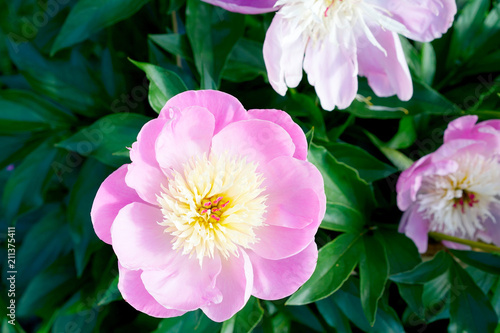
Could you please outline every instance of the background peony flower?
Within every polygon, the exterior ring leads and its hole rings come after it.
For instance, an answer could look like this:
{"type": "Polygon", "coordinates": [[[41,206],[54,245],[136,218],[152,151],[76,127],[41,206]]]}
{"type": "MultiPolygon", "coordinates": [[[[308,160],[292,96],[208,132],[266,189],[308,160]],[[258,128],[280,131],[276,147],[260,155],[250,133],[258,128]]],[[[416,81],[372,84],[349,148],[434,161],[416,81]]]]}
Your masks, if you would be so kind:
{"type": "MultiPolygon", "coordinates": [[[[500,120],[491,120],[482,122],[476,125],[477,116],[464,116],[450,123],[444,134],[444,143],[438,150],[421,158],[400,175],[397,185],[397,199],[399,208],[404,212],[399,229],[415,242],[420,252],[425,252],[427,248],[427,232],[434,231],[465,239],[479,240],[500,246],[500,120]]],[[[459,248],[458,243],[444,242],[448,247],[459,248]]]]}
{"type": "MultiPolygon", "coordinates": [[[[416,41],[427,42],[439,37],[449,29],[457,10],[455,0],[337,0],[277,0],[273,10],[279,9],[268,30],[264,44],[264,58],[270,83],[279,94],[285,95],[288,87],[296,87],[302,79],[302,67],[307,74],[309,83],[313,85],[324,109],[333,110],[336,106],[342,109],[348,107],[355,98],[358,87],[357,75],[367,77],[369,85],[378,96],[384,97],[396,95],[402,100],[409,100],[413,93],[411,77],[398,35],[401,34],[416,41]]],[[[244,13],[256,13],[256,9],[252,5],[254,0],[227,1],[219,0],[205,1],[233,11],[244,13]]],[[[261,1],[256,1],[261,9],[261,1]]]]}
{"type": "Polygon", "coordinates": [[[91,214],[95,231],[102,240],[112,245],[119,262],[119,288],[125,300],[135,308],[154,317],[177,317],[188,311],[200,309],[215,322],[227,320],[243,307],[251,295],[270,300],[286,297],[296,291],[311,275],[315,267],[318,254],[314,236],[324,215],[326,202],[321,174],[312,164],[306,161],[307,145],[304,133],[285,112],[277,110],[245,110],[235,97],[216,91],[187,91],[169,100],[157,118],[144,125],[130,151],[132,163],[119,168],[104,181],[95,198],[91,214]]]}

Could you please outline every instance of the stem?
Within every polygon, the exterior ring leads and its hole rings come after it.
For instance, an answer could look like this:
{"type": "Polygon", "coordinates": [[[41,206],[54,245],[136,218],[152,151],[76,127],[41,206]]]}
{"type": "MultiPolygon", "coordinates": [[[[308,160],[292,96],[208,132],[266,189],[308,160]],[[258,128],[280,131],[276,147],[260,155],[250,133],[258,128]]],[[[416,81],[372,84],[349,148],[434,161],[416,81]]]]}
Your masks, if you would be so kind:
{"type": "MultiPolygon", "coordinates": [[[[177,20],[176,11],[172,11],[171,15],[172,17],[172,21],[173,29],[174,33],[178,33],[178,24],[177,20]]],[[[181,57],[178,55],[176,55],[176,63],[178,67],[182,68],[182,64],[181,57]]]]}
{"type": "Polygon", "coordinates": [[[427,234],[437,240],[444,240],[453,242],[470,246],[474,248],[478,248],[488,252],[500,252],[500,247],[494,246],[496,245],[487,244],[470,240],[464,239],[459,238],[451,236],[436,232],[430,232],[427,234]]]}

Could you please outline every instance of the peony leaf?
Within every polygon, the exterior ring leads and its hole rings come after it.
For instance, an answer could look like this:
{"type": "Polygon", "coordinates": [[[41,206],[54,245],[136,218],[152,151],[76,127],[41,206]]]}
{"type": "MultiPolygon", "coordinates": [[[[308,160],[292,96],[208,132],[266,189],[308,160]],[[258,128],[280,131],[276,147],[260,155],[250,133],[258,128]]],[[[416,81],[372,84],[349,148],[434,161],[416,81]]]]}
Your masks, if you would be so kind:
{"type": "Polygon", "coordinates": [[[360,274],[360,297],[363,310],[371,326],[373,326],[376,319],[376,314],[379,301],[383,294],[388,277],[389,271],[389,267],[386,253],[384,247],[373,234],[368,233],[363,236],[364,251],[361,256],[359,268],[360,274]]]}
{"type": "Polygon", "coordinates": [[[82,0],[77,2],[72,9],[60,31],[52,47],[51,55],[64,48],[68,47],[85,40],[95,33],[106,27],[116,23],[136,13],[140,8],[146,4],[150,0],[103,0],[96,2],[93,0],[82,0]]]}
{"type": "Polygon", "coordinates": [[[320,249],[317,266],[311,278],[294,294],[289,299],[286,304],[289,305],[300,305],[314,302],[327,297],[336,291],[347,280],[359,261],[362,254],[360,235],[346,233],[339,236],[333,241],[329,243],[320,249]]]}

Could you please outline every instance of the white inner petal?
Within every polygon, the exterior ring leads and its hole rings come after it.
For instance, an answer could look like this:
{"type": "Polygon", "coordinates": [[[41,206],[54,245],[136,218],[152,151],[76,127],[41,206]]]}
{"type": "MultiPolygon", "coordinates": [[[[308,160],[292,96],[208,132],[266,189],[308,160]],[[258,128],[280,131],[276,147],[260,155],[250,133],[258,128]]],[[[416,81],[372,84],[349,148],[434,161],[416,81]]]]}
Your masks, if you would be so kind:
{"type": "Polygon", "coordinates": [[[238,256],[238,247],[250,248],[257,240],[254,229],[263,225],[266,208],[266,197],[262,194],[265,189],[261,186],[264,178],[257,171],[257,164],[248,162],[245,158],[230,156],[226,154],[219,156],[212,154],[208,157],[205,155],[193,158],[183,166],[183,170],[173,172],[168,184],[158,198],[164,218],[160,225],[165,226],[165,231],[173,236],[173,250],[181,250],[183,254],[196,255],[201,264],[205,256],[213,258],[216,252],[227,258],[231,255],[238,256]]]}
{"type": "Polygon", "coordinates": [[[370,43],[386,54],[386,50],[378,43],[375,32],[377,27],[383,30],[389,30],[398,33],[404,33],[408,32],[405,26],[391,17],[391,13],[385,9],[370,2],[365,0],[278,0],[275,6],[280,6],[279,15],[290,21],[291,25],[300,33],[304,35],[313,42],[321,41],[327,38],[336,45],[341,45],[347,48],[356,47],[353,44],[360,35],[364,35],[370,43]]]}
{"type": "Polygon", "coordinates": [[[430,222],[430,230],[456,235],[460,237],[473,238],[477,231],[484,229],[482,224],[485,219],[490,218],[496,223],[495,217],[490,213],[491,205],[500,204],[500,156],[496,155],[489,158],[479,155],[465,155],[455,161],[459,164],[458,171],[445,176],[432,175],[424,178],[420,189],[417,195],[417,199],[419,203],[419,210],[430,222]]]}

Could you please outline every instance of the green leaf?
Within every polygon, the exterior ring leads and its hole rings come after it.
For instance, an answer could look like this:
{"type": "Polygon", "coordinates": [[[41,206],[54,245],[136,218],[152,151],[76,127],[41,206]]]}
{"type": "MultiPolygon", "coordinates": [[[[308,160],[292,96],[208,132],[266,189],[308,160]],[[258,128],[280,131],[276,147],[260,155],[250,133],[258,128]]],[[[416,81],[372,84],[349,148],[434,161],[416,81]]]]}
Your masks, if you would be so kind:
{"type": "Polygon", "coordinates": [[[127,147],[131,147],[132,143],[136,141],[137,136],[142,126],[151,119],[140,114],[129,113],[119,113],[102,117],[90,126],[81,130],[69,138],[57,144],[57,146],[77,153],[84,156],[93,156],[101,162],[113,167],[118,167],[130,161],[128,157],[119,153],[126,152],[127,147]]]}
{"type": "Polygon", "coordinates": [[[102,243],[95,234],[89,212],[91,211],[92,204],[98,189],[102,182],[113,170],[113,169],[89,157],[84,163],[76,181],[70,193],[67,215],[73,244],[77,275],[80,277],[91,255],[102,243]]]}
{"type": "Polygon", "coordinates": [[[71,249],[71,242],[69,236],[69,229],[66,220],[65,212],[60,205],[53,210],[41,218],[40,221],[30,228],[27,234],[23,237],[23,241],[17,253],[18,277],[16,281],[18,289],[24,289],[31,280],[33,276],[35,276],[41,271],[45,269],[61,256],[67,254],[71,249]]]}
{"type": "Polygon", "coordinates": [[[382,296],[388,278],[389,268],[386,253],[384,247],[375,236],[368,233],[363,236],[364,251],[361,255],[359,268],[361,277],[360,282],[360,296],[363,310],[371,326],[375,323],[378,302],[382,296]]]}
{"type": "Polygon", "coordinates": [[[399,149],[408,148],[414,143],[417,138],[415,127],[414,118],[412,117],[403,117],[400,121],[398,131],[394,137],[386,144],[388,148],[399,149]]]}
{"type": "Polygon", "coordinates": [[[398,289],[401,296],[405,301],[408,305],[411,310],[420,318],[425,318],[425,310],[422,304],[422,295],[424,290],[424,286],[419,284],[414,284],[397,283],[398,289]]]}
{"type": "Polygon", "coordinates": [[[42,143],[26,157],[20,165],[16,167],[6,184],[3,195],[2,204],[5,214],[6,220],[12,220],[16,217],[35,209],[42,205],[51,179],[54,175],[54,168],[53,163],[58,157],[63,155],[64,151],[55,148],[54,145],[58,138],[52,137],[42,143]]]}
{"type": "Polygon", "coordinates": [[[325,191],[327,198],[327,212],[323,221],[321,227],[332,230],[341,231],[346,231],[361,230],[364,224],[366,218],[370,216],[371,210],[374,205],[374,199],[372,190],[369,185],[360,179],[356,171],[344,164],[339,162],[323,147],[311,144],[309,148],[308,160],[316,166],[322,174],[325,184],[325,191]]]}
{"type": "Polygon", "coordinates": [[[414,242],[401,233],[395,231],[383,229],[379,229],[376,235],[378,236],[385,249],[389,264],[389,274],[392,275],[410,270],[422,262],[414,242]]]}
{"type": "Polygon", "coordinates": [[[499,275],[500,273],[500,256],[490,253],[486,253],[471,251],[467,251],[451,250],[452,254],[465,263],[480,269],[486,272],[499,275]]]}
{"type": "Polygon", "coordinates": [[[214,322],[204,315],[201,310],[189,312],[182,316],[178,317],[163,319],[160,323],[157,330],[152,333],[173,333],[196,332],[207,332],[205,333],[217,332],[220,328],[222,324],[214,322]]]}
{"type": "Polygon", "coordinates": [[[448,332],[470,332],[472,333],[493,332],[498,324],[498,318],[489,300],[474,282],[465,270],[457,263],[453,262],[451,269],[453,280],[449,282],[454,286],[461,286],[453,294],[450,301],[450,324],[448,328],[448,332]]]}
{"type": "Polygon", "coordinates": [[[260,305],[258,299],[251,297],[250,298],[246,305],[237,313],[231,318],[223,323],[221,333],[248,333],[252,331],[258,324],[261,321],[264,314],[264,310],[260,305]]]}
{"type": "Polygon", "coordinates": [[[27,42],[18,44],[14,47],[11,43],[7,43],[9,47],[9,54],[34,91],[59,103],[67,107],[72,111],[88,117],[100,116],[109,110],[111,102],[108,95],[102,93],[107,91],[105,86],[95,73],[86,57],[77,50],[73,48],[70,60],[63,60],[44,57],[33,44],[27,42]]]}
{"type": "Polygon", "coordinates": [[[121,299],[121,294],[118,288],[118,281],[119,277],[117,275],[114,280],[113,280],[100,299],[97,300],[96,305],[98,306],[102,306],[110,303],[117,300],[121,299]]]}
{"type": "Polygon", "coordinates": [[[187,60],[193,60],[192,50],[190,49],[189,40],[185,34],[169,33],[171,34],[166,34],[150,35],[147,37],[159,46],[166,51],[172,54],[177,55],[187,60]]]}
{"type": "Polygon", "coordinates": [[[73,264],[67,257],[63,257],[54,262],[50,267],[33,278],[25,291],[19,300],[17,311],[17,316],[22,317],[31,316],[35,314],[43,315],[50,314],[54,307],[63,300],[77,287],[74,282],[75,280],[75,273],[73,268],[73,264]]]}
{"type": "Polygon", "coordinates": [[[382,98],[376,96],[367,84],[365,80],[360,80],[359,85],[358,93],[363,96],[372,98],[370,101],[361,102],[356,100],[345,111],[353,114],[358,117],[365,118],[394,119],[401,118],[407,115],[426,114],[445,115],[449,116],[458,115],[463,115],[464,113],[460,108],[447,99],[441,94],[424,83],[414,80],[413,83],[414,90],[412,98],[408,101],[404,102],[395,97],[382,98]]]}
{"type": "Polygon", "coordinates": [[[331,298],[325,298],[315,303],[320,313],[323,317],[329,326],[335,328],[336,332],[340,332],[351,333],[352,331],[349,322],[348,318],[344,315],[339,307],[333,302],[331,298]]]}
{"type": "Polygon", "coordinates": [[[333,156],[340,162],[344,163],[358,171],[361,178],[368,182],[372,182],[376,180],[382,179],[398,171],[397,169],[380,161],[364,150],[356,146],[345,143],[330,143],[325,146],[333,156]]]}
{"type": "Polygon", "coordinates": [[[32,131],[56,129],[69,127],[72,123],[76,122],[76,118],[70,113],[58,108],[54,105],[39,97],[38,95],[28,91],[14,90],[5,90],[0,92],[0,108],[2,111],[0,114],[0,133],[25,132],[32,131]]]}
{"type": "Polygon", "coordinates": [[[435,256],[432,260],[424,262],[420,264],[410,271],[390,276],[391,280],[399,283],[416,284],[423,284],[443,274],[449,270],[452,261],[448,255],[447,255],[442,251],[435,255],[435,256]]]}
{"type": "Polygon", "coordinates": [[[262,51],[263,47],[262,43],[247,39],[243,38],[238,40],[229,56],[228,60],[223,70],[222,75],[224,79],[234,82],[242,82],[254,79],[260,75],[266,78],[267,74],[262,51]]]}
{"type": "Polygon", "coordinates": [[[194,55],[196,67],[201,77],[201,83],[200,85],[202,89],[218,89],[220,82],[221,74],[230,53],[236,43],[243,33],[244,27],[244,17],[239,14],[232,13],[221,8],[213,6],[198,0],[187,0],[186,23],[186,30],[194,55]]]}
{"type": "Polygon", "coordinates": [[[349,277],[360,259],[362,249],[360,242],[361,233],[357,235],[353,234],[347,233],[339,236],[333,241],[322,247],[319,251],[318,262],[315,270],[310,279],[295,293],[288,299],[286,305],[300,305],[314,302],[329,296],[337,290],[349,277]]]}
{"type": "Polygon", "coordinates": [[[169,99],[178,94],[187,90],[187,87],[179,76],[173,72],[152,64],[131,60],[131,62],[144,71],[150,81],[149,100],[151,106],[158,114],[169,99]]]}
{"type": "Polygon", "coordinates": [[[451,68],[458,62],[466,60],[473,51],[472,45],[476,36],[481,29],[491,2],[488,0],[472,0],[467,2],[462,10],[457,17],[453,25],[453,33],[449,49],[448,48],[447,68],[451,68]]]}
{"type": "Polygon", "coordinates": [[[362,131],[367,135],[374,145],[378,147],[383,154],[401,171],[404,171],[412,165],[414,161],[409,158],[398,150],[388,147],[388,145],[377,138],[377,137],[366,130],[362,131]]]}
{"type": "Polygon", "coordinates": [[[352,322],[363,331],[377,333],[404,332],[403,326],[401,324],[397,315],[393,309],[387,305],[384,299],[381,300],[379,309],[377,311],[375,319],[375,323],[372,327],[363,313],[360,297],[360,289],[357,280],[352,276],[337,292],[330,297],[333,301],[343,313],[352,322]]]}
{"type": "Polygon", "coordinates": [[[103,0],[96,2],[93,0],[80,0],[73,7],[59,33],[52,47],[51,55],[62,49],[78,43],[85,40],[95,33],[106,27],[114,24],[136,13],[140,8],[146,4],[150,0],[103,0]]]}

